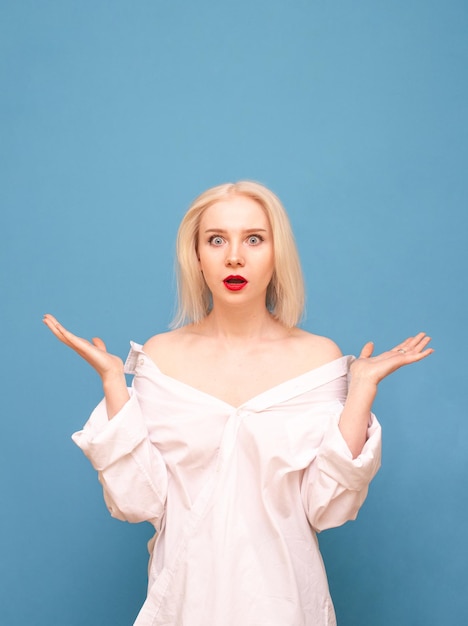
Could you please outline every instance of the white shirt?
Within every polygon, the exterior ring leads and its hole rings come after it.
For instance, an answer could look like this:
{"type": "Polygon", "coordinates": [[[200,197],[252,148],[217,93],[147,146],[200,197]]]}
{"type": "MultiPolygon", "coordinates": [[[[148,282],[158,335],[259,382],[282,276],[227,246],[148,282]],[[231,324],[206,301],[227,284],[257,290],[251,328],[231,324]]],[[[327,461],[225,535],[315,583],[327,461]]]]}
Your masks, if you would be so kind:
{"type": "Polygon", "coordinates": [[[363,452],[354,460],[337,426],[347,391],[347,373],[353,357],[342,357],[274,387],[237,407],[163,374],[138,344],[133,343],[126,365],[126,372],[135,374],[130,400],[109,422],[104,401],[96,408],[83,430],[72,435],[99,473],[107,506],[114,517],[131,522],[150,521],[157,531],[150,548],[148,595],[134,626],[334,626],[336,620],[315,532],[342,524],[355,517],[366,496],[369,483],[380,466],[380,426],[372,414],[363,452]]]}

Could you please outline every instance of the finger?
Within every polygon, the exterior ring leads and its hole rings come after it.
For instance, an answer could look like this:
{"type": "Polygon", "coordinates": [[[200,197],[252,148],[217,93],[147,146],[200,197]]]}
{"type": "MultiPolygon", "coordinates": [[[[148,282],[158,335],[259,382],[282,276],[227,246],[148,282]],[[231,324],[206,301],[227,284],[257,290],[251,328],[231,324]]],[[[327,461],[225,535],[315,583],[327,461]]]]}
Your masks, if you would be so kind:
{"type": "Polygon", "coordinates": [[[60,322],[56,321],[53,325],[61,336],[66,340],[69,344],[70,345],[74,343],[74,340],[78,340],[81,338],[79,338],[75,335],[66,329],[60,322]]]}
{"type": "Polygon", "coordinates": [[[430,340],[424,332],[421,332],[416,335],[408,338],[393,348],[392,351],[397,352],[403,353],[407,353],[416,349],[419,347],[424,347],[430,340]]]}
{"type": "Polygon", "coordinates": [[[58,339],[66,343],[65,338],[61,329],[62,328],[58,321],[50,314],[46,314],[43,319],[44,323],[58,339]]]}
{"type": "Polygon", "coordinates": [[[63,327],[53,315],[49,314],[45,314],[43,318],[44,324],[45,322],[47,326],[52,329],[56,329],[63,328],[63,327]]]}
{"type": "Polygon", "coordinates": [[[424,350],[431,340],[431,337],[430,337],[424,333],[420,333],[412,338],[407,342],[407,346],[406,351],[410,353],[419,353],[424,350]]]}
{"type": "Polygon", "coordinates": [[[43,322],[52,330],[58,322],[57,321],[55,317],[50,314],[45,314],[43,317],[43,322]]]}
{"type": "Polygon", "coordinates": [[[44,316],[43,321],[58,339],[63,343],[77,352],[82,356],[84,351],[91,345],[88,341],[75,335],[69,331],[62,325],[58,322],[54,316],[48,314],[44,316]]]}
{"type": "Polygon", "coordinates": [[[422,341],[427,337],[426,333],[422,332],[420,332],[414,336],[407,339],[405,343],[409,349],[413,349],[417,347],[420,343],[422,341]]]}
{"type": "Polygon", "coordinates": [[[98,337],[94,337],[93,339],[92,337],[92,343],[99,349],[105,352],[107,352],[106,346],[103,340],[98,337]]]}
{"type": "Polygon", "coordinates": [[[427,349],[421,352],[419,352],[413,355],[409,355],[411,356],[411,361],[409,362],[416,362],[421,360],[425,358],[434,352],[434,349],[430,348],[427,349]]]}
{"type": "Polygon", "coordinates": [[[374,349],[374,345],[373,342],[367,342],[362,349],[359,358],[369,358],[372,354],[374,349]]]}
{"type": "Polygon", "coordinates": [[[416,350],[420,352],[424,350],[431,340],[431,337],[425,335],[414,348],[416,350]]]}

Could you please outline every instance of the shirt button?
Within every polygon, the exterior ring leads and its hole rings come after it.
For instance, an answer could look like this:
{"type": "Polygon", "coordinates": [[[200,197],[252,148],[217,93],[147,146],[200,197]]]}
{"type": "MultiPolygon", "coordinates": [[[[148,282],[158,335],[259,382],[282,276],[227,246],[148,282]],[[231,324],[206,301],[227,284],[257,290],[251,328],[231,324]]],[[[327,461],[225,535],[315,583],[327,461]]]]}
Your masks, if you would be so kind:
{"type": "Polygon", "coordinates": [[[138,361],[138,365],[144,365],[145,361],[144,358],[139,358],[138,361]]]}

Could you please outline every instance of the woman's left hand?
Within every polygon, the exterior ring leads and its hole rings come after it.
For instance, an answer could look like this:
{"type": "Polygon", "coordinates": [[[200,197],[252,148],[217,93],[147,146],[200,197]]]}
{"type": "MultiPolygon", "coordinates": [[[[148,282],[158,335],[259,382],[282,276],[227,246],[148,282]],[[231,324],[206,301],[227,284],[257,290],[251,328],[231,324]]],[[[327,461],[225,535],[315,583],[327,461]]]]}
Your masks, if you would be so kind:
{"type": "Polygon", "coordinates": [[[352,364],[350,369],[351,379],[355,382],[364,380],[368,382],[376,385],[387,376],[403,366],[422,360],[428,356],[433,352],[433,348],[427,348],[431,338],[422,332],[413,337],[410,337],[390,350],[382,353],[376,356],[372,356],[374,348],[374,344],[370,341],[364,346],[359,356],[352,364]]]}

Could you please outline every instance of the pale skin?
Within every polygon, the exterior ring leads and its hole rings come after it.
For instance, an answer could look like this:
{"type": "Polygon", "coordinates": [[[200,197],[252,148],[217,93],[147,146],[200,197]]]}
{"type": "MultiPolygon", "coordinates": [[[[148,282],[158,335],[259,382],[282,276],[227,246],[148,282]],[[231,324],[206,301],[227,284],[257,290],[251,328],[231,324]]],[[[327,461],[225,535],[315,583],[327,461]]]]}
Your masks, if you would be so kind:
{"type": "MultiPolygon", "coordinates": [[[[201,216],[199,232],[198,253],[200,269],[212,294],[213,309],[201,322],[152,337],[144,344],[144,350],[163,373],[236,407],[278,384],[321,366],[342,356],[338,346],[331,340],[296,328],[288,329],[272,317],[265,305],[266,291],[274,270],[273,239],[268,218],[258,202],[243,196],[234,196],[209,206],[201,216]],[[237,291],[229,290],[223,280],[230,275],[240,275],[248,281],[245,287],[237,291]]],[[[357,359],[352,363],[348,394],[339,424],[340,431],[354,459],[360,454],[367,438],[367,430],[372,406],[380,381],[401,367],[420,361],[434,352],[428,345],[431,339],[424,332],[405,340],[386,352],[373,356],[373,342],[366,343],[357,359]]],[[[103,341],[96,337],[90,342],[68,331],[52,315],[46,314],[43,321],[57,338],[72,349],[95,369],[102,381],[109,419],[113,418],[129,400],[122,359],[108,352],[103,341]]]]}

